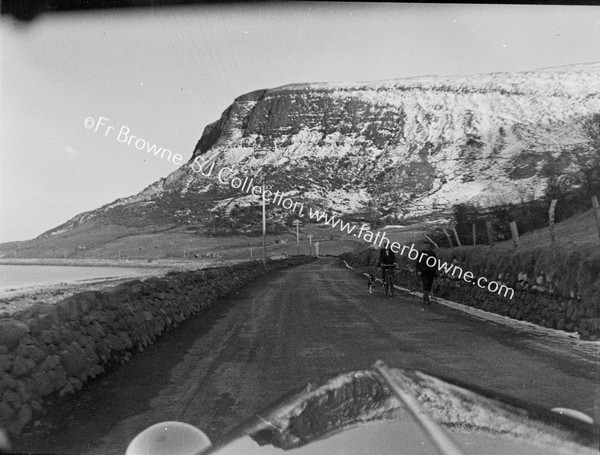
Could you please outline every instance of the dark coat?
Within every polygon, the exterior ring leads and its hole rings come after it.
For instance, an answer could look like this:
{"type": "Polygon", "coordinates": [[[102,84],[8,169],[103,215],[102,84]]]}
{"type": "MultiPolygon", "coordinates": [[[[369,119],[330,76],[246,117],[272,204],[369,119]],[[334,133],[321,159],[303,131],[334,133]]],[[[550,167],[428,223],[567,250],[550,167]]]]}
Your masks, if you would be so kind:
{"type": "Polygon", "coordinates": [[[437,257],[434,251],[420,251],[419,254],[419,258],[421,258],[421,253],[425,253],[422,261],[417,260],[416,267],[416,271],[428,276],[433,277],[437,277],[437,257]],[[426,264],[427,258],[430,256],[436,258],[436,263],[432,268],[426,264]]]}
{"type": "Polygon", "coordinates": [[[392,249],[385,250],[387,249],[383,249],[380,251],[379,262],[378,266],[385,265],[394,265],[396,262],[396,258],[394,252],[390,250],[392,249]]]}

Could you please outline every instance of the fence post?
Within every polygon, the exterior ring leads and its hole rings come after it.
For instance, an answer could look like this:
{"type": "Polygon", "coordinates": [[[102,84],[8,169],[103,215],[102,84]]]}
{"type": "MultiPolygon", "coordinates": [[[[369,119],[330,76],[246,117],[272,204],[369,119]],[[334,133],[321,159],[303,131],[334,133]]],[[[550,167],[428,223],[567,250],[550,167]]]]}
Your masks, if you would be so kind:
{"type": "Polygon", "coordinates": [[[429,241],[434,245],[436,249],[440,249],[440,248],[430,237],[425,234],[424,235],[427,239],[429,241]]]}
{"type": "Polygon", "coordinates": [[[556,239],[554,230],[555,210],[557,202],[557,199],[553,199],[551,202],[549,210],[549,228],[551,240],[551,243],[555,243],[556,239]]]}
{"type": "Polygon", "coordinates": [[[510,228],[514,247],[519,249],[519,237],[517,225],[515,221],[511,221],[513,222],[510,222],[510,228]]]}
{"type": "Polygon", "coordinates": [[[593,204],[596,221],[599,236],[600,238],[600,205],[597,196],[593,196],[592,199],[592,204],[593,204]]]}
{"type": "Polygon", "coordinates": [[[458,245],[460,247],[462,247],[462,245],[460,241],[459,237],[457,233],[457,231],[455,227],[452,228],[458,245]]]}
{"type": "Polygon", "coordinates": [[[486,220],[486,226],[488,238],[489,246],[492,247],[495,245],[493,232],[492,225],[490,220],[486,220]]]}
{"type": "Polygon", "coordinates": [[[477,245],[476,244],[476,224],[474,223],[472,224],[472,228],[473,246],[477,245]]]}
{"type": "Polygon", "coordinates": [[[450,248],[453,248],[453,243],[450,236],[445,228],[442,228],[445,234],[450,245],[450,248]]]}

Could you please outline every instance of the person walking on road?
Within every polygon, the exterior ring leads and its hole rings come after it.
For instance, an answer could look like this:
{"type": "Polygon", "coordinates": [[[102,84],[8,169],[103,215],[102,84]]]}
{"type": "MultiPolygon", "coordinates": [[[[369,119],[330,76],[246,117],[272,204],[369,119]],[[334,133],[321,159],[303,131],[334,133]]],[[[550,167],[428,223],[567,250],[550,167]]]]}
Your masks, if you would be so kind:
{"type": "Polygon", "coordinates": [[[437,257],[435,253],[432,249],[432,245],[428,240],[424,244],[424,249],[419,254],[417,261],[416,268],[417,274],[421,279],[423,286],[423,296],[424,304],[429,305],[430,303],[430,296],[434,280],[437,275],[437,257]],[[434,261],[429,261],[430,264],[426,264],[429,257],[435,258],[435,263],[431,265],[434,261]]]}
{"type": "Polygon", "coordinates": [[[393,272],[396,266],[396,257],[394,252],[392,251],[388,242],[385,248],[381,249],[379,258],[378,267],[382,269],[382,279],[384,283],[384,288],[386,295],[388,287],[389,287],[390,296],[393,296],[394,287],[393,280],[393,272]]]}

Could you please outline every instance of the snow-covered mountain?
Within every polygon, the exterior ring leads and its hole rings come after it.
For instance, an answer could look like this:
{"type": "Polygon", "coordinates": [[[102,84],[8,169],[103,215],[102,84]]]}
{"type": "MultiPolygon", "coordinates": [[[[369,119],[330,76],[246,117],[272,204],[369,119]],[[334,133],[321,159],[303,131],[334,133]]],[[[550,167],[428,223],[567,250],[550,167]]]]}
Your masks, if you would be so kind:
{"type": "MultiPolygon", "coordinates": [[[[216,171],[206,178],[192,163],[215,163],[215,171],[230,166],[242,180],[247,177],[265,181],[267,186],[307,205],[324,207],[338,214],[365,212],[368,208],[403,217],[414,217],[451,210],[453,204],[470,201],[488,205],[541,197],[548,175],[575,173],[591,159],[598,159],[598,127],[600,116],[600,62],[526,72],[485,74],[466,76],[429,76],[365,83],[318,83],[296,84],[252,92],[239,97],[224,112],[219,120],[207,126],[188,163],[134,196],[118,200],[99,209],[79,215],[43,236],[67,231],[92,220],[107,220],[116,225],[148,225],[205,224],[219,215],[236,217],[260,202],[258,198],[219,182],[216,171]]],[[[270,215],[281,221],[292,215],[279,208],[270,215]]]]}

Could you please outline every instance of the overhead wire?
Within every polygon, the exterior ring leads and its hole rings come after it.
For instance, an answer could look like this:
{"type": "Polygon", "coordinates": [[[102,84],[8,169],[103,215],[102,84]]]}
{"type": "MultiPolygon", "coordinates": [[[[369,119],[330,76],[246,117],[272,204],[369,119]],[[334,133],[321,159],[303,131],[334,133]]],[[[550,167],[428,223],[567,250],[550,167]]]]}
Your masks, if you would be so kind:
{"type": "Polygon", "coordinates": [[[208,95],[201,91],[197,83],[195,83],[194,68],[189,66],[190,64],[188,60],[182,55],[180,46],[174,41],[174,34],[165,24],[165,19],[163,15],[164,8],[157,12],[156,13],[153,7],[153,11],[159,23],[168,42],[173,50],[173,53],[169,53],[169,58],[174,61],[176,68],[180,71],[186,73],[186,75],[182,77],[188,79],[188,83],[191,81],[192,90],[197,94],[199,100],[202,102],[208,101],[212,108],[215,109],[216,105],[214,100],[210,96],[211,92],[209,90],[208,95]]]}
{"type": "MultiPolygon", "coordinates": [[[[230,76],[231,72],[226,68],[223,57],[223,51],[222,53],[223,46],[219,46],[217,45],[225,41],[225,37],[223,40],[216,40],[215,46],[217,59],[220,65],[227,84],[228,90],[228,96],[231,96],[231,85],[230,76]]],[[[213,15],[214,21],[208,20],[206,23],[208,31],[211,37],[216,37],[217,35],[212,26],[212,22],[216,21],[216,11],[213,15]]],[[[223,36],[227,36],[227,31],[223,29],[223,36]]],[[[209,49],[214,48],[211,45],[209,49]]]]}
{"type": "MultiPolygon", "coordinates": [[[[167,19],[165,19],[164,14],[165,9],[162,9],[156,16],[161,27],[164,35],[172,50],[169,54],[170,59],[174,62],[178,74],[183,76],[183,79],[187,79],[186,83],[193,78],[193,73],[188,65],[186,65],[186,60],[182,56],[180,46],[173,40],[173,33],[169,26],[167,19]],[[181,74],[185,72],[185,75],[181,74]]],[[[197,90],[195,86],[193,90],[197,90]]],[[[198,90],[198,94],[200,97],[200,93],[198,90]]]]}
{"type": "MultiPolygon", "coordinates": [[[[176,11],[172,10],[171,20],[177,24],[177,27],[171,22],[171,29],[172,27],[174,37],[180,41],[180,46],[177,47],[186,51],[188,55],[187,59],[184,53],[183,59],[187,64],[191,66],[193,75],[191,78],[192,82],[195,87],[199,87],[203,78],[202,79],[203,72],[198,63],[202,56],[197,52],[194,51],[190,45],[186,35],[182,33],[181,29],[184,27],[185,21],[181,16],[176,17],[176,11]]],[[[219,103],[212,90],[206,91],[208,99],[210,97],[213,110],[217,107],[219,103]]]]}
{"type": "MultiPolygon", "coordinates": [[[[215,70],[220,83],[222,89],[228,99],[231,99],[230,94],[223,81],[223,79],[220,75],[218,70],[217,60],[214,55],[211,49],[212,46],[207,37],[203,26],[199,19],[198,15],[195,15],[195,20],[199,27],[200,32],[202,35],[205,43],[207,44],[206,47],[212,63],[215,70]]],[[[227,73],[222,66],[222,73],[227,73]]]]}
{"type": "MultiPolygon", "coordinates": [[[[180,14],[178,21],[180,29],[184,29],[184,32],[179,30],[181,38],[190,54],[192,64],[194,65],[198,74],[208,76],[211,80],[212,85],[212,72],[207,71],[200,67],[199,62],[205,60],[203,53],[199,49],[196,43],[196,39],[189,26],[189,22],[186,17],[180,14]]],[[[219,105],[219,96],[212,90],[209,92],[214,101],[219,105]]],[[[194,15],[197,13],[191,12],[189,13],[194,15]]],[[[199,84],[201,79],[199,77],[199,84]]]]}
{"type": "MultiPolygon", "coordinates": [[[[229,48],[229,50],[233,63],[234,70],[236,74],[237,78],[237,84],[241,83],[245,78],[242,78],[240,68],[237,61],[236,54],[234,51],[232,43],[230,39],[231,35],[230,28],[226,27],[221,6],[220,4],[217,4],[217,7],[221,21],[222,27],[225,32],[224,35],[226,43],[229,48]]],[[[237,88],[237,85],[233,86],[237,88]]]]}

